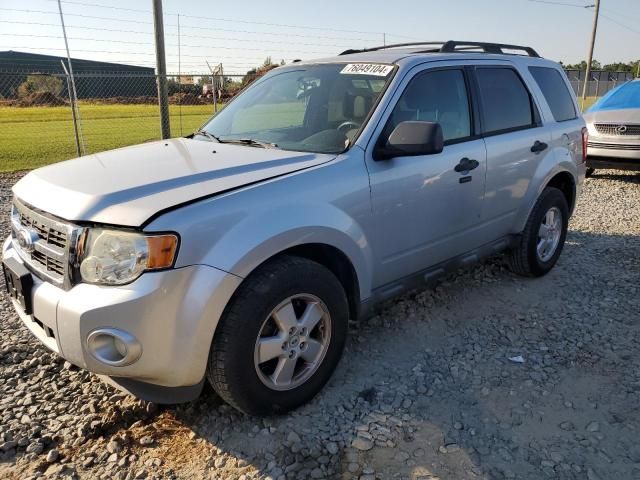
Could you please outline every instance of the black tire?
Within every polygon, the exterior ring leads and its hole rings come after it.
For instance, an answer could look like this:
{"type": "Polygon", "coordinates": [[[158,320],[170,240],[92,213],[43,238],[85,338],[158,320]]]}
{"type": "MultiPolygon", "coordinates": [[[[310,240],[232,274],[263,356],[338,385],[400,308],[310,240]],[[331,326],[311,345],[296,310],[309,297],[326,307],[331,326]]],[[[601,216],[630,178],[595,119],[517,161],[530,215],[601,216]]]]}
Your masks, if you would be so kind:
{"type": "Polygon", "coordinates": [[[557,261],[562,251],[566,238],[568,226],[569,210],[565,196],[559,189],[552,187],[547,187],[539,197],[529,216],[527,223],[516,247],[508,253],[508,260],[510,268],[514,273],[524,276],[533,277],[543,276],[551,270],[557,261]],[[538,254],[537,250],[538,236],[539,229],[546,214],[552,207],[556,207],[560,210],[562,217],[562,228],[559,242],[552,256],[547,261],[543,261],[538,254]]]}
{"type": "Polygon", "coordinates": [[[216,392],[229,404],[242,412],[252,415],[265,415],[282,413],[306,403],[318,393],[329,379],[338,363],[342,353],[347,335],[349,311],[347,298],[341,283],[330,270],[312,260],[291,256],[280,256],[266,263],[250,275],[240,286],[227,306],[215,333],[209,357],[207,377],[216,392]],[[314,295],[322,301],[330,316],[331,333],[326,352],[315,372],[302,384],[291,390],[281,391],[269,388],[259,377],[254,362],[254,349],[265,320],[280,303],[290,297],[303,293],[314,295]]]}
{"type": "Polygon", "coordinates": [[[588,178],[592,177],[595,172],[595,168],[590,167],[586,169],[585,177],[588,178]]]}

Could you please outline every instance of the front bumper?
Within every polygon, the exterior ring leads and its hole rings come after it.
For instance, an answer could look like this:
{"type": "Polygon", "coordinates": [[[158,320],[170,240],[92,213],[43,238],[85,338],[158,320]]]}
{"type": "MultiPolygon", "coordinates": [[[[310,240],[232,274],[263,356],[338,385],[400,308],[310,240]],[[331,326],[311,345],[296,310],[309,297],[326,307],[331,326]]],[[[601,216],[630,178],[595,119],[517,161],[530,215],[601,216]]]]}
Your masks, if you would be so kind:
{"type": "Polygon", "coordinates": [[[597,155],[590,150],[587,159],[587,167],[597,169],[615,169],[640,171],[640,151],[637,156],[623,157],[619,156],[609,155],[608,151],[597,150],[597,155]]]}
{"type": "Polygon", "coordinates": [[[640,170],[640,137],[620,135],[618,136],[600,136],[590,126],[590,134],[587,151],[587,167],[598,169],[608,169],[640,170]]]}
{"type": "MultiPolygon", "coordinates": [[[[242,278],[208,266],[194,265],[166,271],[145,273],[131,284],[116,287],[79,284],[67,291],[41,280],[34,275],[32,295],[33,315],[27,315],[15,301],[14,306],[21,320],[43,344],[73,364],[100,375],[110,377],[112,382],[144,399],[158,401],[158,388],[167,387],[167,392],[183,387],[197,395],[204,376],[212,338],[223,310],[242,278]],[[99,360],[89,347],[88,340],[91,333],[99,329],[114,329],[128,333],[140,343],[141,353],[133,363],[121,366],[111,365],[99,360]]],[[[12,257],[23,263],[8,238],[2,249],[2,259],[12,257]]],[[[178,401],[189,400],[175,390],[178,401]]]]}

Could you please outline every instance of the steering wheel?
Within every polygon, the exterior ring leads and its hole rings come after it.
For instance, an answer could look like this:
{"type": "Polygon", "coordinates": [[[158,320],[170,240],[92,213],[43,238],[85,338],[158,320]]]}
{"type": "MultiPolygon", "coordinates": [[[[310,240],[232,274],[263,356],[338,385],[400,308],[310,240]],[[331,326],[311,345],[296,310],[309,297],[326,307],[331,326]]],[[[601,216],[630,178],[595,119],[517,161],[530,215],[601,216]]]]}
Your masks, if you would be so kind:
{"type": "Polygon", "coordinates": [[[345,134],[349,131],[348,130],[355,129],[353,128],[359,129],[361,125],[362,124],[354,121],[345,121],[337,127],[337,130],[345,134]],[[347,129],[347,127],[351,127],[349,128],[347,129]],[[345,129],[344,131],[342,130],[345,129]]]}

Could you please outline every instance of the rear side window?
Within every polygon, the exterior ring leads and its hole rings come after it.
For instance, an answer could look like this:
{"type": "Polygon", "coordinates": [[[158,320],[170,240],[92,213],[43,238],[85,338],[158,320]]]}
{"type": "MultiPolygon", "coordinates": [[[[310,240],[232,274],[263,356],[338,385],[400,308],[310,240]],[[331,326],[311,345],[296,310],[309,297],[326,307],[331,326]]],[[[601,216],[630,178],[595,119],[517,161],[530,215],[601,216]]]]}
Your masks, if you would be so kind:
{"type": "Polygon", "coordinates": [[[535,125],[533,108],[530,95],[522,81],[512,68],[489,67],[475,69],[481,98],[484,133],[497,133],[531,127],[535,125]]]}
{"type": "Polygon", "coordinates": [[[573,119],[577,117],[572,97],[560,73],[556,69],[545,67],[529,67],[529,70],[542,92],[552,112],[555,121],[560,122],[573,119]]]}

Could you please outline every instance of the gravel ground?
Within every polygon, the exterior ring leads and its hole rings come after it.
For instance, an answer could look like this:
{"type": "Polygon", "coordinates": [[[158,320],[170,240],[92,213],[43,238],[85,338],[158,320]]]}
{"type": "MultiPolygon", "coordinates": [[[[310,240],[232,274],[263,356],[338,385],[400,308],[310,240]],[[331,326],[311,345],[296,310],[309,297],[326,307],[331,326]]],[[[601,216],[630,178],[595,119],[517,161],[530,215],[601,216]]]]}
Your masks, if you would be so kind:
{"type": "MultiPolygon", "coordinates": [[[[403,479],[640,479],[640,225],[640,174],[604,171],[587,181],[559,264],[545,279],[522,279],[509,273],[500,257],[448,277],[435,288],[411,293],[392,303],[353,332],[339,369],[325,389],[313,402],[285,416],[263,419],[245,417],[226,406],[210,392],[197,402],[173,408],[159,408],[120,393],[56,357],[34,340],[12,311],[7,296],[0,294],[0,478],[46,477],[124,479],[140,478],[403,479]]],[[[2,175],[0,181],[3,224],[0,231],[5,237],[9,188],[18,176],[2,175]]]]}

